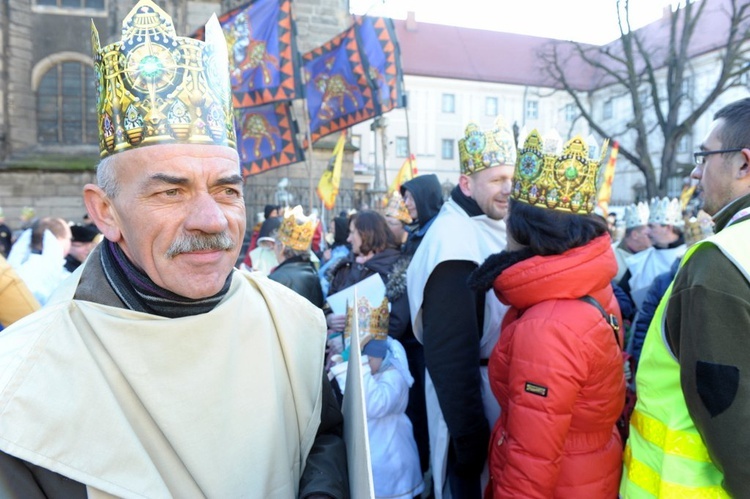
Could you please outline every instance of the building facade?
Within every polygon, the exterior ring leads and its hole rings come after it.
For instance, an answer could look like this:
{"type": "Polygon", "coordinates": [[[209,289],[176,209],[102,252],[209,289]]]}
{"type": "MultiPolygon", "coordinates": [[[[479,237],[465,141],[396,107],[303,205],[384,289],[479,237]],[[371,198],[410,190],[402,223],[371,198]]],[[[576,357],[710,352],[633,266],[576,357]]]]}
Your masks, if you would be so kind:
{"type": "MultiPolygon", "coordinates": [[[[98,161],[98,145],[91,38],[91,22],[96,25],[102,45],[119,39],[122,20],[137,0],[12,0],[0,3],[0,202],[9,224],[15,229],[22,207],[33,206],[39,216],[53,215],[79,222],[85,211],[81,195],[83,184],[95,181],[95,167],[98,161]]],[[[311,160],[248,178],[245,185],[249,226],[266,203],[273,203],[283,195],[286,201],[308,205],[316,183],[329,159],[337,136],[317,142],[311,160]]],[[[301,53],[320,45],[346,28],[351,24],[347,0],[294,0],[293,11],[298,33],[297,44],[301,53]]],[[[178,35],[187,36],[205,23],[214,12],[218,15],[247,2],[243,0],[156,0],[157,4],[171,15],[178,35]]],[[[348,206],[356,204],[360,196],[354,189],[351,155],[353,150],[348,147],[342,184],[342,196],[348,206]]],[[[295,108],[298,116],[302,115],[300,106],[295,108]]]]}
{"type": "MultiPolygon", "coordinates": [[[[484,128],[490,127],[496,115],[500,115],[519,132],[522,141],[527,131],[537,128],[542,134],[554,130],[565,139],[577,134],[601,145],[602,138],[592,134],[586,121],[582,119],[573,99],[548,77],[539,54],[557,40],[530,36],[421,23],[412,13],[404,20],[395,20],[402,57],[407,108],[393,110],[385,116],[385,129],[374,127],[372,121],[353,126],[353,134],[361,150],[355,157],[355,169],[363,171],[380,170],[380,178],[393,179],[410,153],[415,156],[419,174],[435,173],[446,186],[457,183],[459,172],[457,144],[469,122],[474,121],[484,128]]],[[[695,109],[706,97],[717,78],[723,53],[720,41],[727,35],[725,30],[712,28],[721,26],[730,10],[724,0],[704,0],[710,3],[701,20],[704,29],[695,36],[691,48],[687,76],[682,84],[687,101],[686,109],[695,109]]],[[[568,72],[580,98],[597,123],[617,134],[609,138],[631,147],[636,137],[627,125],[633,118],[632,104],[622,87],[614,84],[600,85],[602,78],[589,66],[582,65],[568,72]]],[[[677,160],[686,167],[668,181],[668,195],[677,197],[692,167],[692,155],[707,132],[713,113],[727,103],[750,95],[748,88],[749,75],[745,74],[740,84],[724,93],[706,110],[679,145],[677,160]]],[[[610,205],[624,205],[647,198],[643,173],[621,155],[618,159],[610,205]]],[[[642,28],[652,43],[665,45],[667,18],[642,28]]],[[[663,144],[661,135],[655,132],[648,140],[655,164],[659,164],[663,144]]],[[[654,109],[646,108],[649,129],[656,130],[654,109]]],[[[663,68],[656,71],[658,84],[665,84],[668,72],[663,68]]],[[[609,44],[614,48],[619,42],[609,44]]]]}

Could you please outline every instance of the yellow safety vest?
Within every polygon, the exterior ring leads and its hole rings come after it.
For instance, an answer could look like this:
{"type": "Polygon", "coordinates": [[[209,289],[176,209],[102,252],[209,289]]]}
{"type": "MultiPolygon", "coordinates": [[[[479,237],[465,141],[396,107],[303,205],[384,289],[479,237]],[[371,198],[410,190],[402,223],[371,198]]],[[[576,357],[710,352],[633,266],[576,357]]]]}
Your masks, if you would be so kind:
{"type": "MultiPolygon", "coordinates": [[[[673,287],[674,281],[662,297],[646,336],[636,378],[637,400],[630,422],[630,435],[625,449],[623,476],[620,488],[620,497],[627,499],[650,498],[678,499],[689,498],[730,498],[722,486],[723,475],[711,461],[704,442],[689,414],[680,384],[680,365],[667,346],[664,327],[666,306],[673,287]]],[[[717,234],[692,246],[680,262],[682,266],[701,244],[713,243],[738,267],[749,281],[750,257],[746,250],[748,243],[743,231],[737,231],[742,222],[725,228],[717,234]]]]}

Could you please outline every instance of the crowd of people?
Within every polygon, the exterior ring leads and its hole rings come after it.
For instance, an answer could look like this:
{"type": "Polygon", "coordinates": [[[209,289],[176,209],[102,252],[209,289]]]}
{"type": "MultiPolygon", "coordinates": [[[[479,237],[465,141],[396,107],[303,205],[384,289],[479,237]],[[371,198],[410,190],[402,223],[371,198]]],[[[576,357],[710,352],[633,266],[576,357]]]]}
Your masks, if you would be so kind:
{"type": "Polygon", "coordinates": [[[0,312],[6,319],[0,318],[0,328],[8,326],[22,317],[46,304],[52,294],[63,281],[83,263],[93,248],[102,238],[96,226],[83,220],[77,223],[57,217],[27,217],[33,212],[29,209],[25,209],[20,221],[20,229],[14,232],[0,220],[5,229],[0,228],[3,234],[7,234],[0,252],[0,265],[4,269],[3,278],[13,287],[3,288],[3,300],[0,304],[0,312]],[[18,301],[29,304],[19,308],[18,301]]]}
{"type": "Polygon", "coordinates": [[[123,22],[123,39],[101,48],[93,32],[100,122],[100,154],[96,183],[82,188],[88,219],[81,224],[26,212],[16,235],[0,220],[0,410],[0,496],[5,497],[260,497],[349,498],[352,477],[346,439],[360,423],[368,435],[373,494],[382,498],[743,497],[750,495],[744,426],[748,406],[744,333],[750,316],[750,259],[746,250],[750,215],[750,98],[719,109],[698,153],[691,176],[698,184],[702,211],[691,212],[679,199],[657,198],[628,206],[619,221],[596,211],[597,178],[607,147],[593,147],[578,136],[563,142],[534,130],[519,142],[502,117],[486,130],[471,122],[459,142],[458,185],[445,196],[436,175],[420,175],[406,182],[380,206],[342,212],[327,221],[298,207],[269,204],[249,231],[227,85],[226,68],[215,55],[227,51],[217,20],[208,22],[204,41],[178,37],[168,15],[149,0],[141,0],[123,22]],[[157,86],[122,77],[126,55],[180,60],[204,50],[203,69],[191,69],[189,81],[207,90],[200,101],[179,82],[156,100],[157,86]],[[345,422],[342,410],[354,385],[348,373],[360,371],[365,420],[345,422]],[[164,107],[211,116],[211,125],[182,129],[159,118],[164,107]],[[140,115],[143,136],[131,132],[140,115]]]}

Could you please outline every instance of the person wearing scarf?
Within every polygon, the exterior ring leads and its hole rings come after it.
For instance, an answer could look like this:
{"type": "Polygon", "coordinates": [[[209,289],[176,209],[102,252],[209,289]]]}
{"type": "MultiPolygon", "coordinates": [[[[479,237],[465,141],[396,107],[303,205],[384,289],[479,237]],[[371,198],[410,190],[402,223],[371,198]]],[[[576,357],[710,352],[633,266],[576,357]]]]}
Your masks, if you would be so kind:
{"type": "Polygon", "coordinates": [[[159,498],[236,497],[349,497],[342,415],[323,370],[326,322],[321,310],[281,284],[234,268],[245,232],[246,212],[228,86],[226,44],[216,16],[206,25],[205,42],[176,36],[170,17],[150,0],[140,0],[123,22],[123,40],[101,48],[97,31],[93,28],[94,60],[99,77],[100,163],[97,168],[97,185],[85,185],[83,202],[105,239],[56,291],[44,308],[9,327],[0,338],[0,496],[7,498],[45,497],[71,499],[89,497],[159,498]],[[193,88],[202,89],[198,100],[193,88]]]}
{"type": "Polygon", "coordinates": [[[515,164],[516,149],[512,133],[500,118],[490,130],[483,131],[473,122],[466,127],[466,137],[459,141],[461,168],[459,183],[439,211],[416,251],[407,271],[407,290],[414,335],[424,345],[426,400],[434,496],[439,499],[449,492],[451,497],[472,498],[481,496],[490,427],[500,412],[487,384],[486,361],[499,334],[499,327],[505,308],[492,293],[480,293],[468,288],[467,281],[470,273],[491,254],[505,248],[505,226],[502,220],[507,210],[515,164]]]}

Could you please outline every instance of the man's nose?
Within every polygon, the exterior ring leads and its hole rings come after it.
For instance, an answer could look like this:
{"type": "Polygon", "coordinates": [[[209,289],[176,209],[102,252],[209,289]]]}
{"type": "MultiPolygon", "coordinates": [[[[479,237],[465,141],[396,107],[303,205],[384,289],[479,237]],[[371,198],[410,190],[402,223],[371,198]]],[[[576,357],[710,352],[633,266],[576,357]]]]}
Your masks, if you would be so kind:
{"type": "Polygon", "coordinates": [[[207,233],[218,233],[227,229],[228,225],[227,219],[219,204],[209,193],[199,193],[192,201],[185,224],[185,230],[198,230],[207,233]]]}
{"type": "Polygon", "coordinates": [[[694,179],[699,180],[703,177],[702,176],[703,171],[701,166],[695,166],[691,172],[690,177],[690,178],[694,179]]]}

